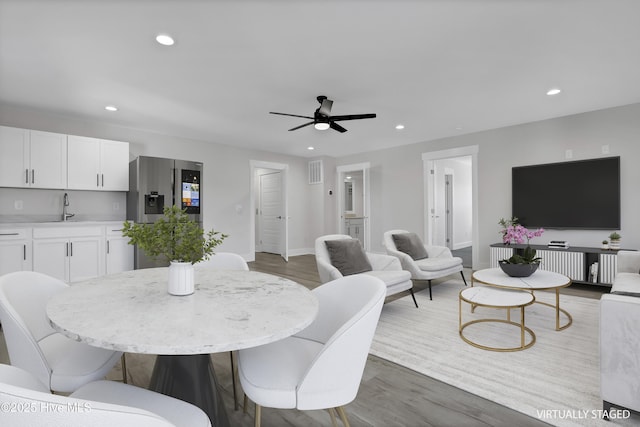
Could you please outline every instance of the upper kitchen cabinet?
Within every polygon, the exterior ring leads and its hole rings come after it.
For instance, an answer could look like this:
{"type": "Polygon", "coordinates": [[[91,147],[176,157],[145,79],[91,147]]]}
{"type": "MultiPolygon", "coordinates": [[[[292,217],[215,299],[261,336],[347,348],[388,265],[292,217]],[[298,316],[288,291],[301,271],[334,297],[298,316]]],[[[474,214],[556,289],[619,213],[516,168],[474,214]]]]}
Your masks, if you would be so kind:
{"type": "Polygon", "coordinates": [[[63,189],[67,187],[67,136],[62,134],[0,126],[0,187],[21,187],[63,189]]]}
{"type": "Polygon", "coordinates": [[[69,135],[68,140],[68,188],[78,190],[123,191],[129,191],[129,144],[125,142],[112,141],[93,138],[69,135]]]}

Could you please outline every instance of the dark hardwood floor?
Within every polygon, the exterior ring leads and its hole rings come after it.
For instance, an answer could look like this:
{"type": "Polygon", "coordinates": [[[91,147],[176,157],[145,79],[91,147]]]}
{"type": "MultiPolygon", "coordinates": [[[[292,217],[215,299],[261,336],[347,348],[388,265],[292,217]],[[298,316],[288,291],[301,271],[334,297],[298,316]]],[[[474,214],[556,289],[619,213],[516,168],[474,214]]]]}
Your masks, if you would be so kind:
{"type": "MultiPolygon", "coordinates": [[[[472,394],[380,358],[369,355],[359,393],[355,401],[345,407],[351,426],[532,426],[546,426],[547,424],[472,394]]],[[[287,264],[279,255],[257,253],[255,262],[250,263],[250,269],[283,276],[296,281],[312,289],[320,284],[314,255],[292,256],[287,264]]],[[[324,411],[312,411],[306,412],[265,408],[263,414],[263,426],[331,426],[330,416],[324,411]]],[[[242,411],[229,411],[235,426],[251,426],[252,416],[243,414],[242,411]]],[[[417,283],[414,288],[418,291],[426,288],[426,284],[417,283]]],[[[438,280],[433,280],[433,286],[437,286],[438,280]]],[[[469,279],[470,269],[465,274],[469,279]]],[[[406,295],[400,294],[395,299],[406,295]]],[[[253,411],[251,406],[249,413],[253,411]]]]}
{"type": "MultiPolygon", "coordinates": [[[[375,356],[369,356],[357,398],[345,407],[351,426],[355,427],[374,426],[392,427],[397,426],[460,426],[531,427],[544,426],[548,424],[418,373],[375,356]]],[[[320,285],[314,255],[292,256],[287,264],[279,255],[257,253],[255,262],[250,263],[250,269],[287,277],[312,289],[320,285]]],[[[266,427],[297,426],[331,426],[331,419],[327,411],[304,411],[264,408],[262,412],[262,425],[266,427]]],[[[232,426],[253,426],[253,405],[249,404],[248,413],[234,409],[228,352],[211,355],[232,426]]],[[[145,388],[148,384],[155,357],[151,355],[127,354],[127,367],[131,383],[145,388]]],[[[588,287],[571,287],[562,291],[587,297],[599,298],[602,293],[588,287]]],[[[0,333],[0,363],[9,363],[4,337],[0,333]]],[[[114,379],[122,378],[120,372],[116,368],[108,377],[114,379]]],[[[426,284],[415,284],[418,291],[426,288],[426,284]]],[[[469,279],[471,274],[470,270],[465,270],[465,276],[469,279]]],[[[404,293],[387,299],[403,297],[404,293]]],[[[437,286],[439,281],[434,279],[433,286],[437,286]]]]}

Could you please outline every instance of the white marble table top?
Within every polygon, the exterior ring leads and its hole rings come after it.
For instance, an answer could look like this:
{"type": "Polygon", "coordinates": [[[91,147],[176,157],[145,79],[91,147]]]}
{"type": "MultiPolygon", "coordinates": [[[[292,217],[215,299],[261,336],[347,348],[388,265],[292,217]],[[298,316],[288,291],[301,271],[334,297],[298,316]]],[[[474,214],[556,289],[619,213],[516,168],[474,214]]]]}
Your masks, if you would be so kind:
{"type": "Polygon", "coordinates": [[[481,286],[482,287],[471,287],[463,289],[460,293],[460,298],[469,303],[492,307],[516,307],[525,306],[531,304],[535,301],[535,297],[530,293],[525,291],[501,289],[481,286]]]}
{"type": "Polygon", "coordinates": [[[53,328],[71,338],[98,347],[134,353],[173,355],[204,354],[252,347],[275,341],[299,332],[312,322],[318,311],[318,300],[307,288],[288,279],[263,273],[248,271],[197,270],[195,274],[196,290],[191,296],[173,296],[167,293],[168,268],[152,268],[132,271],[96,278],[73,284],[67,289],[51,298],[47,305],[47,315],[53,328]]]}
{"type": "Polygon", "coordinates": [[[510,277],[499,268],[493,268],[475,271],[472,276],[473,281],[477,281],[487,285],[506,288],[530,290],[536,290],[560,288],[571,284],[570,278],[561,274],[539,269],[528,277],[510,277]]]}

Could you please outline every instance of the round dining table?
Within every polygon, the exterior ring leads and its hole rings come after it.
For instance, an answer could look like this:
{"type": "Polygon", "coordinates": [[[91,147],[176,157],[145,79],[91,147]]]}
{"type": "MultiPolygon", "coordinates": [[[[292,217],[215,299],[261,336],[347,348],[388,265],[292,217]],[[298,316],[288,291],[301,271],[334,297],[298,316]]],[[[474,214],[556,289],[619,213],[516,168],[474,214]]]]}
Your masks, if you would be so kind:
{"type": "Polygon", "coordinates": [[[307,288],[286,278],[253,271],[226,271],[207,269],[196,270],[195,293],[184,296],[170,295],[167,290],[168,268],[151,268],[98,277],[73,284],[50,299],[46,310],[50,323],[54,329],[72,339],[98,347],[126,352],[157,355],[149,388],[192,403],[203,409],[209,416],[214,426],[229,426],[229,420],[221,397],[210,354],[258,346],[288,337],[307,327],[317,315],[318,300],[307,288]]]}

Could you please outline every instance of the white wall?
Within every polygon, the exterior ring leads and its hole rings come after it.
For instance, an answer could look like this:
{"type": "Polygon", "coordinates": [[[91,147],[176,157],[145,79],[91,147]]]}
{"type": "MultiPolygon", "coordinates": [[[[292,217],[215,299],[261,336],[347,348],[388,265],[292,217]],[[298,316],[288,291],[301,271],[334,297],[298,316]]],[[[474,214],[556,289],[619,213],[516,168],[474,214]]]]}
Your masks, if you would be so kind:
{"type": "MultiPolygon", "coordinates": [[[[636,188],[640,178],[640,168],[636,164],[640,156],[640,103],[632,105],[414,144],[393,149],[375,151],[336,159],[323,157],[325,184],[308,185],[307,159],[253,150],[246,150],[215,143],[197,141],[125,128],[72,120],[60,116],[0,106],[0,124],[10,126],[128,141],[131,145],[131,156],[144,155],[198,160],[204,162],[203,203],[205,227],[220,230],[231,235],[220,250],[237,252],[251,260],[254,255],[249,253],[251,234],[249,204],[251,180],[249,160],[257,160],[289,164],[289,211],[290,221],[289,246],[291,255],[310,251],[317,236],[335,232],[338,214],[336,206],[336,166],[370,162],[371,204],[371,250],[383,253],[381,238],[383,231],[394,228],[404,228],[424,234],[424,201],[422,153],[478,145],[478,261],[474,268],[486,267],[489,263],[488,245],[499,241],[497,220],[510,215],[511,170],[513,166],[564,161],[567,148],[573,151],[573,160],[610,156],[621,156],[622,247],[640,249],[640,199],[636,188]],[[603,145],[608,145],[609,154],[602,154],[603,145]],[[244,209],[236,211],[238,205],[244,209]]],[[[543,244],[550,240],[567,240],[574,246],[597,246],[609,235],[609,231],[567,231],[550,230],[533,242],[543,244]]],[[[4,205],[6,193],[0,193],[4,205]]]]}
{"type": "MultiPolygon", "coordinates": [[[[316,210],[319,195],[316,186],[308,185],[307,164],[306,159],[260,151],[242,149],[212,142],[195,141],[173,136],[157,134],[129,128],[106,125],[102,123],[80,121],[61,116],[0,105],[0,125],[124,141],[130,142],[130,160],[140,155],[195,160],[203,163],[203,187],[202,201],[204,228],[222,231],[230,236],[218,250],[238,253],[251,260],[255,254],[250,253],[250,243],[254,231],[251,227],[250,192],[252,181],[249,161],[257,160],[290,165],[288,174],[289,212],[289,246],[291,254],[308,252],[313,246],[313,239],[324,232],[322,209],[316,210]]],[[[85,198],[89,198],[108,207],[112,206],[113,195],[90,195],[91,192],[73,192],[71,203],[83,204],[85,198]]],[[[3,206],[15,195],[9,190],[3,190],[0,194],[3,206]]],[[[31,202],[22,213],[27,213],[27,207],[37,213],[41,206],[31,202]]]]}
{"type": "MultiPolygon", "coordinates": [[[[574,160],[612,156],[621,156],[622,247],[640,249],[640,199],[637,188],[640,178],[640,168],[636,165],[640,157],[640,103],[626,106],[481,132],[345,157],[338,160],[337,165],[369,161],[372,167],[371,197],[372,209],[371,216],[372,250],[383,252],[379,237],[386,229],[403,228],[424,234],[423,216],[422,153],[478,145],[478,221],[479,225],[478,264],[475,269],[489,266],[489,244],[499,242],[497,221],[502,217],[509,217],[511,213],[511,168],[515,166],[565,161],[565,150],[572,150],[574,160]],[[608,146],[609,154],[603,154],[603,146],[608,146]]],[[[548,230],[542,237],[535,239],[532,243],[544,244],[549,240],[568,240],[572,246],[597,246],[611,231],[548,230]]]]}

